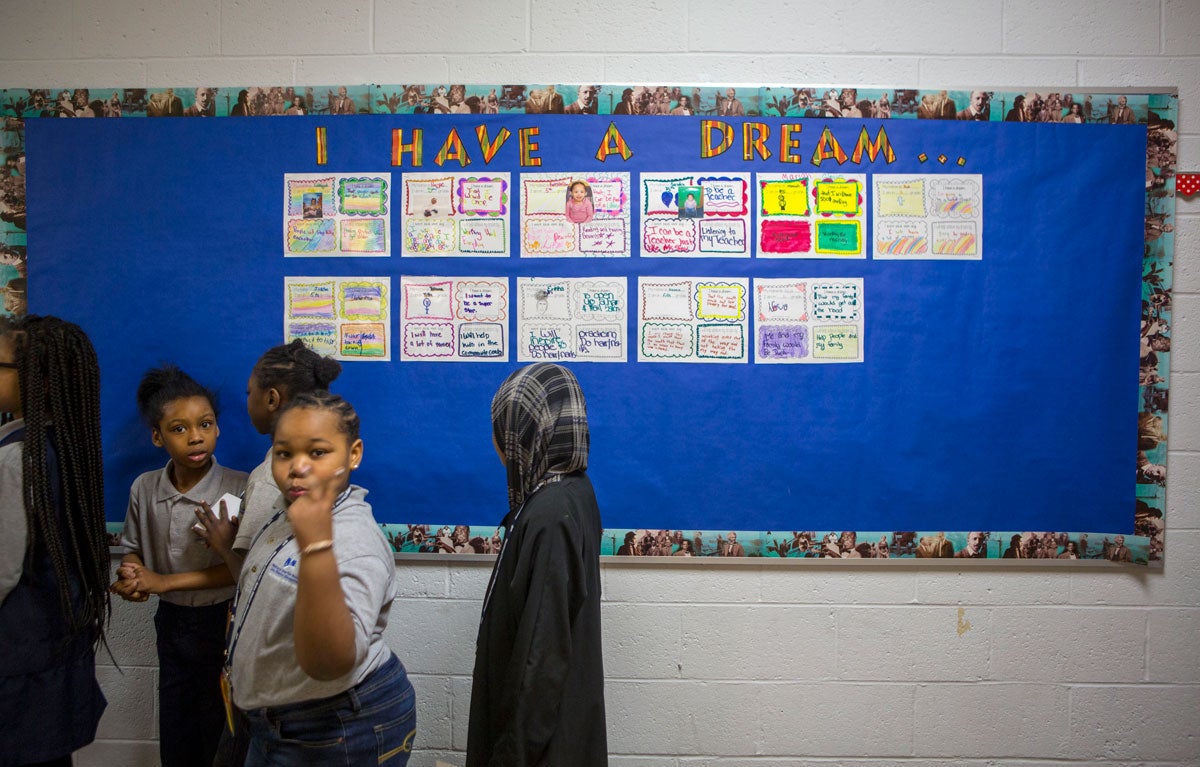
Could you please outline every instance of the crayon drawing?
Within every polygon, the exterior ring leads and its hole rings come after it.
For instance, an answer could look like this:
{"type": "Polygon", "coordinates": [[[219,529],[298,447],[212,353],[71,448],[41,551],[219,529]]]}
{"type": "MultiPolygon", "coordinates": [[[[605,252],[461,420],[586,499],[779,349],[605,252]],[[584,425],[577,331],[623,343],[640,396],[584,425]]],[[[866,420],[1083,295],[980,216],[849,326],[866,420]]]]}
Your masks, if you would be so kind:
{"type": "Polygon", "coordinates": [[[320,353],[342,360],[364,360],[387,361],[391,358],[389,335],[391,308],[390,277],[303,277],[289,276],[284,278],[284,335],[286,340],[302,339],[320,353]]]}
{"type": "Polygon", "coordinates": [[[283,250],[286,257],[313,256],[390,256],[390,174],[361,174],[284,174],[283,250]]]}
{"type": "Polygon", "coordinates": [[[981,174],[939,175],[911,175],[875,174],[873,179],[876,200],[873,224],[873,258],[882,259],[982,260],[983,256],[983,178],[981,174]]]}
{"type": "Polygon", "coordinates": [[[511,217],[511,174],[505,172],[480,175],[469,173],[404,173],[401,185],[401,256],[506,257],[510,255],[509,224],[511,217]]]}
{"type": "Polygon", "coordinates": [[[757,191],[755,235],[759,258],[834,258],[857,259],[866,258],[863,236],[867,206],[865,174],[790,173],[761,173],[756,175],[757,191]]]}

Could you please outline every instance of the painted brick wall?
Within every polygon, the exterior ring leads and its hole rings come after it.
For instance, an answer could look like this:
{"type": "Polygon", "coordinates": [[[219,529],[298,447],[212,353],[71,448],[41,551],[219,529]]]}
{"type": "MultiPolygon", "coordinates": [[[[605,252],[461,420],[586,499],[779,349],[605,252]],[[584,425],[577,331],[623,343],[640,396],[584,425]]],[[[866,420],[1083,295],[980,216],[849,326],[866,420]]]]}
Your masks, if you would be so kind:
{"type": "MultiPolygon", "coordinates": [[[[604,620],[610,741],[616,767],[724,767],[728,765],[925,765],[1200,764],[1200,367],[1200,221],[1200,202],[1180,201],[1177,218],[1167,562],[1161,571],[1097,568],[1000,570],[938,566],[675,566],[606,562],[604,620]]],[[[440,2],[163,0],[8,0],[0,6],[0,87],[385,83],[418,82],[630,82],[815,83],[911,86],[1177,86],[1180,90],[1179,169],[1200,171],[1200,3],[1195,0],[939,0],[866,2],[661,0],[440,2]]],[[[475,630],[489,564],[404,561],[388,640],[409,666],[420,696],[417,764],[462,763],[475,630]]],[[[99,670],[110,704],[97,742],[78,756],[81,766],[157,764],[152,605],[116,605],[111,641],[117,663],[99,670]]]]}

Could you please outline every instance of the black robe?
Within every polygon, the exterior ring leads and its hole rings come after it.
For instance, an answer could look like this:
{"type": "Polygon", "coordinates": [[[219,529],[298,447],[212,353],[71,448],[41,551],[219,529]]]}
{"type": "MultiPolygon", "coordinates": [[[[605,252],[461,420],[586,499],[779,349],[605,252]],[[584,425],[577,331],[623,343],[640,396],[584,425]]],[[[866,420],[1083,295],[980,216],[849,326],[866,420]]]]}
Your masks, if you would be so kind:
{"type": "Polygon", "coordinates": [[[505,518],[506,535],[504,549],[497,561],[485,603],[478,636],[468,735],[466,767],[569,767],[590,767],[608,764],[603,691],[599,558],[601,520],[592,487],[585,473],[575,473],[537,490],[520,511],[505,518]]]}

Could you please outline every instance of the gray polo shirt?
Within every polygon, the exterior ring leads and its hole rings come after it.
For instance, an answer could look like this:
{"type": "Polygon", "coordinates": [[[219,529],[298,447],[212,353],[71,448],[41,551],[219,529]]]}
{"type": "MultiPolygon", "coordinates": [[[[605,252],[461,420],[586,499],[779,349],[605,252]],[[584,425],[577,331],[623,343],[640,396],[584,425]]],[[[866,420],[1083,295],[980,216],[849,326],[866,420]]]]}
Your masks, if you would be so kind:
{"type": "MultiPolygon", "coordinates": [[[[133,483],[121,543],[127,552],[138,555],[149,569],[161,574],[197,571],[224,564],[222,558],[215,552],[209,549],[191,528],[196,521],[195,510],[203,501],[215,505],[225,493],[242,495],[248,474],[221,467],[214,458],[209,471],[196,485],[185,493],[179,492],[171,482],[169,473],[170,462],[162,469],[141,474],[133,483]]],[[[168,592],[159,596],[164,600],[182,606],[205,606],[222,602],[232,597],[234,586],[215,589],[168,592]]]]}
{"type": "MultiPolygon", "coordinates": [[[[17,585],[22,574],[26,550],[27,522],[23,492],[23,442],[18,442],[0,448],[0,530],[4,531],[0,538],[0,602],[17,585]]],[[[23,426],[23,419],[18,419],[0,427],[0,439],[23,426]]]]}
{"type": "Polygon", "coordinates": [[[303,673],[295,658],[294,615],[299,568],[303,566],[280,494],[275,507],[275,515],[254,541],[242,566],[229,659],[234,703],[244,711],[330,697],[355,686],[392,656],[382,637],[396,592],[393,551],[373,516],[363,488],[351,485],[333,508],[333,540],[341,587],[355,627],[356,663],[350,672],[336,680],[318,681],[303,673]]]}
{"type": "Polygon", "coordinates": [[[254,468],[249,476],[244,494],[236,536],[232,548],[243,555],[248,551],[255,536],[270,519],[281,496],[272,474],[272,450],[268,450],[265,460],[254,468]]]}

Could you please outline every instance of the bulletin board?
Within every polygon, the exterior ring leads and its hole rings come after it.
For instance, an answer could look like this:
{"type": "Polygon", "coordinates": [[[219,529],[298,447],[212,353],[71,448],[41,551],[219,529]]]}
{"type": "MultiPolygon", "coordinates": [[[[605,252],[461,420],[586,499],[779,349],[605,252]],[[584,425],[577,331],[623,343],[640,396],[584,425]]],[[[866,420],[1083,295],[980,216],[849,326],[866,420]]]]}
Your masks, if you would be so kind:
{"type": "Polygon", "coordinates": [[[504,474],[491,447],[489,402],[501,379],[529,359],[553,359],[573,368],[588,398],[594,480],[613,554],[627,531],[680,530],[703,551],[721,532],[738,531],[752,553],[777,554],[780,537],[855,529],[863,538],[909,531],[1086,531],[1132,535],[1141,384],[1147,126],[709,115],[650,120],[628,115],[370,115],[259,120],[31,120],[27,122],[30,311],[70,316],[90,333],[102,363],[108,518],[121,520],[134,476],[164,460],[136,419],[132,392],[146,367],[172,360],[222,393],[220,461],[246,470],[260,461],[267,445],[247,424],[241,392],[260,352],[296,334],[344,360],[336,385],[362,414],[366,459],[354,480],[369,489],[376,518],[391,530],[457,525],[490,534],[504,512],[504,474]],[[587,181],[586,210],[571,209],[569,182],[587,181]],[[325,305],[337,307],[330,322],[311,321],[325,305]]]}

